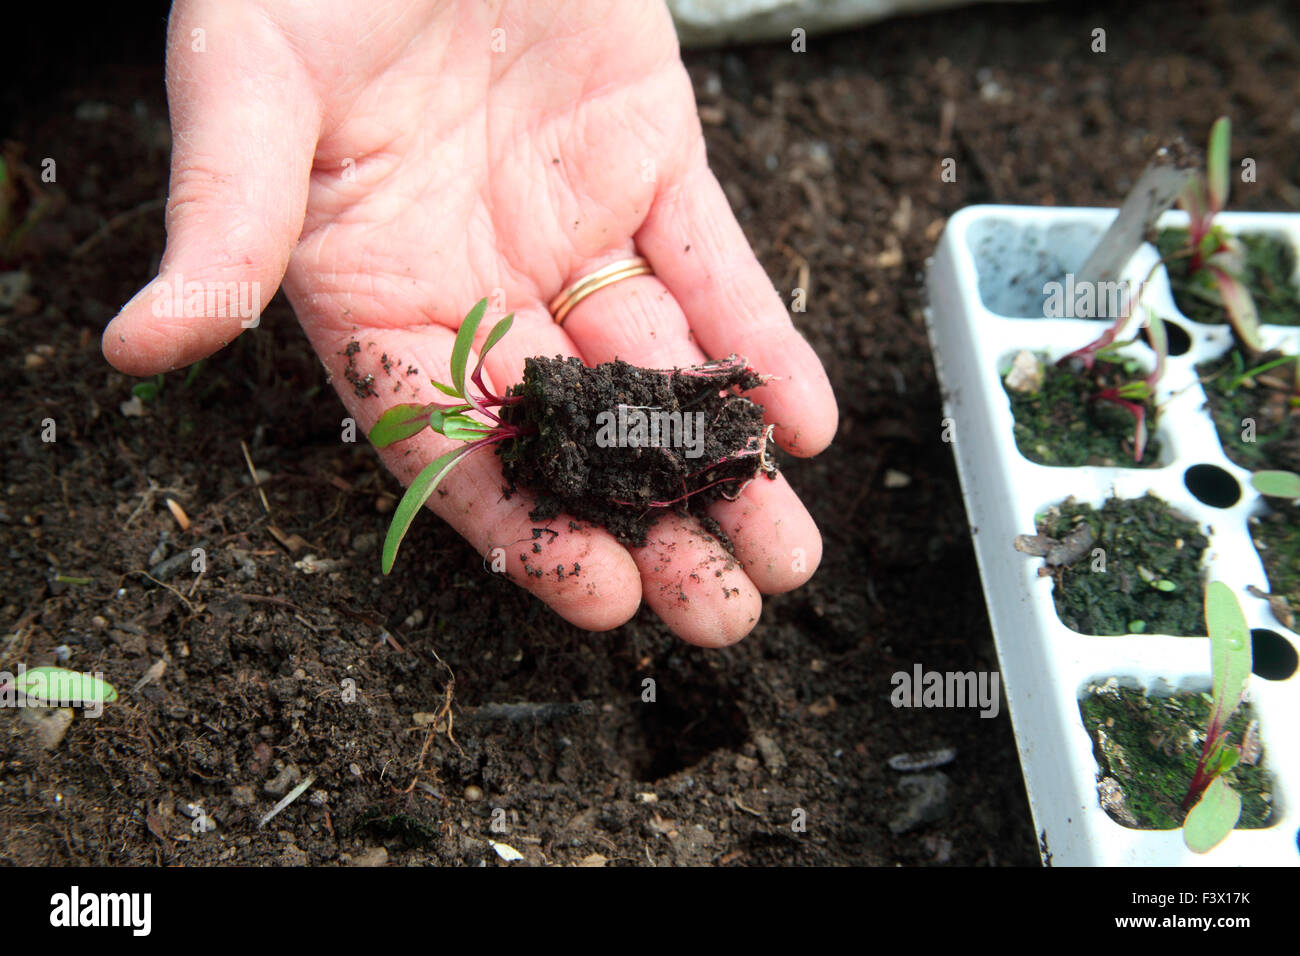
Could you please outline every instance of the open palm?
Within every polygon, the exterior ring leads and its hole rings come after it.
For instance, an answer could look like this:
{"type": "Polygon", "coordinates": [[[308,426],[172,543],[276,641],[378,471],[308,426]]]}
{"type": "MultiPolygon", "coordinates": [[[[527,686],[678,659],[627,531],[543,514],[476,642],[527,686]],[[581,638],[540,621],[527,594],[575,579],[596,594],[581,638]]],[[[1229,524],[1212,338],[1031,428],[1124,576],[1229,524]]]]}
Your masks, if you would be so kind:
{"type": "MultiPolygon", "coordinates": [[[[498,391],[519,380],[528,355],[577,355],[590,364],[617,359],[664,369],[736,352],[776,379],[757,393],[783,447],[797,455],[815,455],[833,436],[837,411],[824,373],[749,248],[707,164],[691,88],[666,10],[658,3],[323,2],[310,5],[184,0],[174,7],[169,28],[167,78],[174,137],[167,244],[159,279],[258,283],[263,303],[281,282],[350,413],[365,430],[394,403],[432,400],[428,378],[446,379],[454,331],[475,300],[491,300],[481,334],[504,312],[516,313],[514,329],[489,355],[485,371],[498,391]],[[557,327],[545,305],[558,291],[607,262],[640,253],[656,274],[624,280],[586,299],[557,327]]],[[[815,570],[822,548],[814,523],[784,480],[752,482],[736,502],[719,502],[711,512],[733,541],[737,562],[690,519],[669,514],[654,525],[645,548],[627,550],[600,527],[572,531],[562,516],[535,555],[526,495],[504,500],[499,463],[492,455],[477,455],[452,472],[429,504],[483,554],[505,548],[508,575],[578,626],[598,630],[625,623],[643,599],[684,639],[709,646],[732,643],[751,629],[761,610],[761,595],[795,588],[815,570]],[[527,575],[521,553],[543,567],[580,565],[579,575],[527,575]]],[[[147,288],[132,300],[104,333],[104,354],[124,372],[148,374],[190,364],[241,333],[240,316],[157,317],[147,288]]],[[[404,484],[452,443],[428,432],[380,453],[404,484]]]]}

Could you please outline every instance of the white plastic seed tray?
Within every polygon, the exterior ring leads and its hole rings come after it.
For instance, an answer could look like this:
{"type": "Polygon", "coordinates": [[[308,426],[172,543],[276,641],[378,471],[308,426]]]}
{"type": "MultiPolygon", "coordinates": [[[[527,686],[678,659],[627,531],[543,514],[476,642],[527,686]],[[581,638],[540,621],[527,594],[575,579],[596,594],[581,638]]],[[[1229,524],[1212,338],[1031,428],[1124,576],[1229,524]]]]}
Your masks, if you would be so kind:
{"type": "MultiPolygon", "coordinates": [[[[1152,492],[1198,522],[1211,541],[1204,560],[1209,579],[1224,580],[1238,595],[1251,628],[1269,629],[1300,648],[1300,638],[1275,620],[1266,602],[1245,593],[1249,584],[1268,591],[1266,575],[1248,533],[1247,517],[1265,506],[1249,484],[1249,473],[1224,457],[1194,366],[1222,354],[1232,344],[1229,327],[1200,325],[1180,315],[1162,267],[1152,279],[1141,301],[1189,333],[1191,347],[1168,361],[1156,398],[1162,410],[1151,432],[1161,441],[1157,468],[1047,467],[1026,459],[1015,446],[1011,406],[1001,381],[1014,353],[1026,348],[1054,360],[1092,341],[1107,327],[1102,319],[1043,319],[1043,285],[1078,270],[1116,214],[1114,209],[970,206],[950,218],[928,270],[928,325],[995,641],[1043,861],[1055,865],[1297,865],[1300,859],[1300,675],[1274,681],[1251,675],[1247,695],[1257,713],[1267,766],[1273,774],[1274,823],[1264,830],[1236,830],[1207,855],[1187,850],[1181,832],[1132,829],[1113,821],[1099,804],[1097,764],[1078,704],[1089,686],[1114,678],[1157,695],[1210,689],[1209,639],[1162,635],[1084,636],[1064,626],[1054,609],[1051,578],[1037,575],[1043,561],[1013,550],[1015,536],[1035,533],[1035,514],[1071,496],[1099,507],[1112,494],[1131,499],[1152,492]],[[1226,509],[1201,503],[1188,489],[1183,476],[1192,465],[1218,465],[1240,485],[1240,500],[1226,509]]],[[[1300,250],[1300,216],[1276,214],[1221,214],[1217,220],[1233,233],[1264,232],[1283,235],[1300,250]]],[[[1143,245],[1122,274],[1135,290],[1159,257],[1154,247],[1143,245]]],[[[1300,329],[1264,326],[1265,345],[1300,351],[1300,329]]],[[[1128,348],[1150,369],[1155,355],[1140,342],[1128,348]]],[[[1159,225],[1185,226],[1186,216],[1170,211],[1159,225]]]]}

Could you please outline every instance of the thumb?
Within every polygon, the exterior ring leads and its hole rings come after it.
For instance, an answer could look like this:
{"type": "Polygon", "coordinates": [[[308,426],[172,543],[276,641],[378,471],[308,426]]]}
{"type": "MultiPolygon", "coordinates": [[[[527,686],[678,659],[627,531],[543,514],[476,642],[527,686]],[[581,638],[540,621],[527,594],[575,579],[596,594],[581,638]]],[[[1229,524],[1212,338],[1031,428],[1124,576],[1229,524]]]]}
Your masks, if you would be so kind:
{"type": "Polygon", "coordinates": [[[173,143],[166,221],[167,237],[158,277],[134,296],[106,328],[101,345],[106,357],[119,371],[146,376],[190,364],[226,345],[245,328],[254,327],[262,308],[278,288],[302,228],[321,111],[306,71],[281,31],[250,4],[215,0],[179,0],[170,17],[166,69],[173,143]]]}

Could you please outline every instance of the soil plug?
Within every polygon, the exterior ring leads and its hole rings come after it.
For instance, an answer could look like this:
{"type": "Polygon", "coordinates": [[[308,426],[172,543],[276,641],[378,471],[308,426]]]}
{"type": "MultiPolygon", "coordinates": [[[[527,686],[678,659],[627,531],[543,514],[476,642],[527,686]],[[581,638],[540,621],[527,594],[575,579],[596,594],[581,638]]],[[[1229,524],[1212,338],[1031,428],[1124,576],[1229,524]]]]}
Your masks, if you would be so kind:
{"type": "Polygon", "coordinates": [[[382,570],[389,573],[401,542],[416,514],[455,465],[477,451],[496,445],[511,492],[519,485],[532,489],[538,500],[529,517],[542,523],[564,512],[605,526],[626,544],[641,545],[657,510],[701,508],[720,497],[734,500],[755,476],[775,477],[771,427],[763,424],[761,407],[734,392],[754,388],[766,381],[737,356],[699,366],[664,371],[643,369],[618,361],[589,368],[576,359],[527,358],[524,381],[501,396],[489,391],[482,378],[484,358],[512,326],[513,314],[498,322],[488,335],[472,373],[467,368],[474,335],[487,309],[485,298],[468,313],[457,334],[451,356],[451,384],[432,382],[451,402],[395,405],[379,419],[368,437],[378,449],[409,438],[428,428],[462,444],[434,460],[415,478],[398,505],[383,548],[382,570]]]}

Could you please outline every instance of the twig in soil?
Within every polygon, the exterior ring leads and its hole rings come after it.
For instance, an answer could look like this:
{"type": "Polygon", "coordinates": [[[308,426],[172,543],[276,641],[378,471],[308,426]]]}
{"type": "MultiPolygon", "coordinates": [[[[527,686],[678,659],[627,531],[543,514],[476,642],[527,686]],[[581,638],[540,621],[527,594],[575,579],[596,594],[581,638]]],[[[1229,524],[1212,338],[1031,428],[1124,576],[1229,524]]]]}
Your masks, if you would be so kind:
{"type": "MultiPolygon", "coordinates": [[[[414,777],[411,783],[404,792],[409,793],[419,784],[419,776],[422,771],[429,746],[436,734],[439,723],[444,715],[447,719],[447,737],[457,748],[464,757],[464,751],[454,737],[453,728],[454,716],[452,710],[452,704],[455,682],[454,674],[445,688],[443,704],[430,723],[429,728],[418,759],[414,777]]],[[[451,673],[450,668],[433,652],[436,659],[451,673]]]]}
{"type": "Polygon", "coordinates": [[[590,716],[596,712],[596,706],[590,699],[577,702],[527,702],[486,704],[475,709],[468,714],[472,720],[502,720],[516,722],[532,721],[549,722],[576,716],[590,716]]]}
{"type": "Polygon", "coordinates": [[[274,806],[260,821],[258,825],[259,829],[264,828],[266,824],[302,795],[314,782],[315,776],[309,775],[274,806]]]}
{"type": "Polygon", "coordinates": [[[269,503],[262,488],[248,448],[245,442],[241,440],[240,445],[249,470],[253,486],[257,489],[265,514],[270,515],[269,503]]]}
{"type": "Polygon", "coordinates": [[[194,604],[185,597],[181,592],[171,585],[152,576],[149,572],[142,570],[136,570],[128,573],[142,576],[156,584],[168,590],[180,600],[186,607],[189,611],[191,615],[197,614],[194,604]]]}

